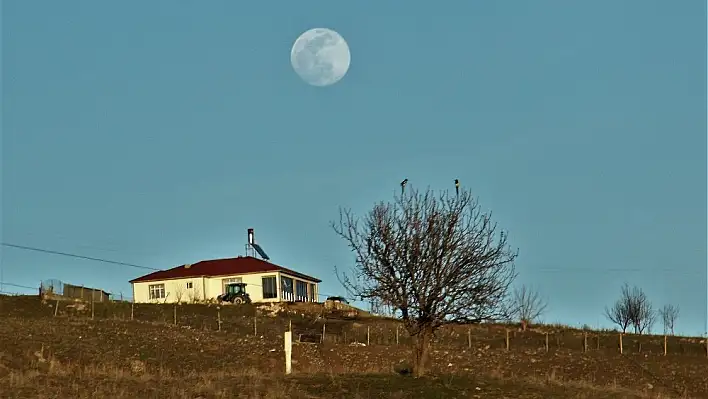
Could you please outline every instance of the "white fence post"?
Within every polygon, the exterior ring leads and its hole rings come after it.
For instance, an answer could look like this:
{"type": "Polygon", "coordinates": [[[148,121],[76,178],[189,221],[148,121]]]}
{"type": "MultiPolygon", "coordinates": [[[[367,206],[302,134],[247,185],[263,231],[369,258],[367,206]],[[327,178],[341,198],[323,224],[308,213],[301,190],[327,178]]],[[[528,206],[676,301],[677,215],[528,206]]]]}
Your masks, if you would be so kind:
{"type": "Polygon", "coordinates": [[[284,334],[284,341],[285,363],[285,374],[291,374],[292,370],[292,332],[287,330],[284,334]]]}

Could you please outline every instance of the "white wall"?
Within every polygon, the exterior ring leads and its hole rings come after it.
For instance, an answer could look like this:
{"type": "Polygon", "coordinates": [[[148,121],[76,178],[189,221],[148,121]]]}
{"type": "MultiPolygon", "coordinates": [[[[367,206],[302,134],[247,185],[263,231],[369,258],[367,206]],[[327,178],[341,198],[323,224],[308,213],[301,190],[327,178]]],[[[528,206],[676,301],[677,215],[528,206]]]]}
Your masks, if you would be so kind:
{"type": "MultiPolygon", "coordinates": [[[[294,298],[283,298],[281,276],[294,279],[293,287],[296,291],[298,281],[310,282],[277,272],[268,272],[266,273],[258,273],[212,277],[198,277],[146,282],[138,282],[133,284],[134,298],[135,303],[176,303],[181,296],[181,302],[190,302],[194,299],[201,300],[215,299],[219,295],[223,293],[224,280],[238,279],[246,285],[246,291],[254,302],[278,302],[282,300],[294,300],[294,298]],[[263,298],[262,277],[276,277],[277,298],[263,298]],[[165,298],[149,299],[150,285],[159,285],[164,284],[165,298]],[[187,287],[191,281],[192,288],[187,287]]],[[[315,301],[319,301],[319,285],[314,283],[315,293],[315,301]]]]}
{"type": "Polygon", "coordinates": [[[201,301],[205,299],[205,293],[203,289],[203,277],[191,277],[193,278],[176,279],[160,281],[146,282],[138,282],[133,284],[134,294],[134,301],[137,303],[167,303],[201,301]],[[164,285],[164,298],[150,299],[150,285],[164,285]],[[188,283],[192,283],[190,289],[188,283]]]}
{"type": "Polygon", "coordinates": [[[246,284],[246,291],[253,302],[276,302],[280,300],[276,297],[271,299],[264,299],[263,296],[262,277],[276,277],[276,282],[278,278],[278,272],[268,272],[266,273],[257,273],[237,275],[227,276],[209,277],[205,278],[206,284],[206,290],[207,298],[214,298],[223,293],[223,287],[224,279],[240,278],[242,282],[246,284]]]}

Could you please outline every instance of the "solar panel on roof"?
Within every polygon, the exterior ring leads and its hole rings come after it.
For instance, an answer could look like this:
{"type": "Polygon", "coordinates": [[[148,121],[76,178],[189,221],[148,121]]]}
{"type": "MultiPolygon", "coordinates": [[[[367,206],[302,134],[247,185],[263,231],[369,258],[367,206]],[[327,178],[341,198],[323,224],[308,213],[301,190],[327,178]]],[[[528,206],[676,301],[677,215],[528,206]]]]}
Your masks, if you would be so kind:
{"type": "Polygon", "coordinates": [[[253,248],[255,249],[264,260],[268,260],[270,259],[268,256],[260,246],[261,245],[255,244],[257,243],[252,243],[253,248]]]}

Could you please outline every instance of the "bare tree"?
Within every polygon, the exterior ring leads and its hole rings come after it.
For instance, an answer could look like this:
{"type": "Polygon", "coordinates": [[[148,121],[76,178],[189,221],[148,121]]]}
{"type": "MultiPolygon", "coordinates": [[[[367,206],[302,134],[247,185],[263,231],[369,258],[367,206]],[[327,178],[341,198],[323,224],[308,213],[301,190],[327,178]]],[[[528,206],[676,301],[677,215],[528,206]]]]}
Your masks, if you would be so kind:
{"type": "Polygon", "coordinates": [[[663,322],[664,330],[665,334],[669,332],[674,336],[674,330],[675,322],[679,315],[680,311],[679,307],[669,304],[664,306],[659,310],[659,314],[661,317],[663,322]]]}
{"type": "Polygon", "coordinates": [[[630,288],[626,282],[622,287],[620,297],[611,308],[605,307],[605,315],[609,320],[618,325],[624,333],[629,326],[633,326],[635,333],[641,334],[650,331],[656,319],[656,314],[653,309],[653,306],[642,289],[637,287],[630,288]]]}
{"type": "Polygon", "coordinates": [[[175,289],[175,297],[176,303],[182,303],[182,298],[184,297],[185,291],[183,287],[182,288],[182,284],[178,283],[175,289]]]}
{"type": "Polygon", "coordinates": [[[201,302],[201,290],[200,290],[198,285],[195,285],[194,288],[189,290],[187,295],[189,303],[197,303],[201,302]]]}
{"type": "Polygon", "coordinates": [[[629,306],[628,291],[625,291],[625,287],[623,287],[621,297],[610,307],[605,307],[605,316],[612,322],[618,325],[621,329],[624,334],[631,323],[630,315],[629,310],[629,306]]]}
{"type": "Polygon", "coordinates": [[[409,334],[415,338],[414,376],[424,375],[431,340],[438,328],[448,322],[478,322],[496,319],[502,315],[509,286],[516,276],[514,262],[519,252],[509,250],[506,232],[499,232],[489,213],[484,213],[469,192],[461,191],[459,196],[443,193],[437,195],[429,189],[424,194],[410,188],[391,202],[377,204],[360,220],[349,210],[340,210],[340,223],[332,223],[335,232],[345,240],[356,257],[350,274],[338,274],[338,278],[350,294],[363,300],[377,299],[391,305],[400,316],[409,334]]]}
{"type": "Polygon", "coordinates": [[[630,309],[632,324],[634,327],[635,333],[641,334],[650,332],[656,320],[656,313],[653,308],[652,304],[642,289],[635,287],[632,296],[633,300],[630,309]]]}
{"type": "Polygon", "coordinates": [[[524,284],[514,290],[508,312],[511,318],[518,320],[521,324],[522,330],[526,330],[528,326],[544,313],[547,307],[547,303],[542,299],[538,292],[528,288],[524,284]]]}

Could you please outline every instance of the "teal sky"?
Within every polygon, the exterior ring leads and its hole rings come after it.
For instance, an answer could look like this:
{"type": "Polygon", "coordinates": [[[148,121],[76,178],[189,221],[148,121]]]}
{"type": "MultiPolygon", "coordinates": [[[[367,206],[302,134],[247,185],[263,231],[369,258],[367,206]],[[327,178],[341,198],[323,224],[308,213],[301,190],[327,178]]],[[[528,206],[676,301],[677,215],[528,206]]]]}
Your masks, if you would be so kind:
{"type": "MultiPolygon", "coordinates": [[[[455,177],[474,192],[519,247],[518,282],[535,286],[549,301],[545,321],[606,326],[601,310],[616,298],[623,281],[642,287],[658,307],[668,302],[682,307],[677,329],[688,334],[704,334],[707,314],[706,228],[706,2],[690,0],[562,1],[306,1],[19,1],[2,1],[2,241],[161,268],[202,260],[243,254],[247,227],[251,227],[272,261],[321,278],[323,294],[343,294],[332,269],[353,264],[350,252],[329,226],[342,204],[362,214],[378,200],[389,199],[403,177],[419,188],[452,189],[455,177]],[[305,84],[290,67],[290,48],[299,34],[312,27],[332,27],[348,41],[352,59],[348,74],[336,85],[320,88],[305,84]]],[[[129,280],[147,271],[2,247],[2,280],[32,287],[49,277],[130,294],[129,280]]]]}

